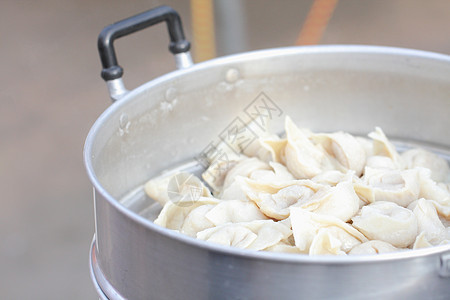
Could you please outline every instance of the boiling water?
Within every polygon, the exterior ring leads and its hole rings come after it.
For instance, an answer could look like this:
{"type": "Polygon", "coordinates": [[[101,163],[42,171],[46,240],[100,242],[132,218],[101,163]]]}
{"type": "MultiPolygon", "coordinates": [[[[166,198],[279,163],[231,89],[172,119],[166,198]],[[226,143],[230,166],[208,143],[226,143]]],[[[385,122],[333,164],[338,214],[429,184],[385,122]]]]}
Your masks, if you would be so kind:
{"type": "MultiPolygon", "coordinates": [[[[163,207],[145,194],[144,187],[145,182],[129,193],[119,201],[123,205],[134,212],[149,220],[154,221],[163,207]]],[[[450,164],[450,149],[441,147],[427,143],[413,142],[396,139],[389,139],[400,153],[412,148],[421,148],[435,153],[446,159],[450,164]]],[[[201,174],[205,171],[204,167],[199,164],[196,160],[190,160],[192,161],[185,162],[172,169],[165,171],[162,175],[166,175],[168,176],[183,172],[194,174],[199,178],[201,178],[201,174]]]]}

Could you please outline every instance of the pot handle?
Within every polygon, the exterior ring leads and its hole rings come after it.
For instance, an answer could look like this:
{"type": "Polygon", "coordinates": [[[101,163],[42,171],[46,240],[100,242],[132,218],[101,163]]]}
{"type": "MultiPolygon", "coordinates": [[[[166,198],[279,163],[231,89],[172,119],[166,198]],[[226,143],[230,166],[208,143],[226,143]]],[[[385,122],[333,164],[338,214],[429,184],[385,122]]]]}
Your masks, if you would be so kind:
{"type": "Polygon", "coordinates": [[[169,51],[174,54],[177,68],[180,69],[190,67],[193,63],[189,52],[190,44],[185,38],[183,31],[182,24],[179,14],[169,6],[160,6],[155,8],[115,23],[104,28],[101,32],[98,38],[98,49],[103,68],[100,76],[106,81],[111,99],[115,101],[121,98],[128,92],[124,85],[122,80],[123,70],[118,63],[113,43],[115,39],[128,35],[164,21],[167,23],[170,38],[169,51]]]}

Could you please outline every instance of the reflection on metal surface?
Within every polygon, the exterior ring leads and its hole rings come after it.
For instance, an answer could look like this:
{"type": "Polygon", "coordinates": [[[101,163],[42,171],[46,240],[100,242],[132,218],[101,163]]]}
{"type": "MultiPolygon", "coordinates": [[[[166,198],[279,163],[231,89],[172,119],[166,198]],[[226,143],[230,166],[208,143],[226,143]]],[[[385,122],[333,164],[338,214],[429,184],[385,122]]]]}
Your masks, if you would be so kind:
{"type": "Polygon", "coordinates": [[[125,298],[120,295],[105,278],[98,264],[96,256],[96,242],[95,235],[91,244],[89,259],[90,266],[90,276],[94,284],[94,286],[101,300],[120,300],[125,298]]]}
{"type": "Polygon", "coordinates": [[[191,67],[193,64],[193,63],[190,52],[189,51],[187,52],[179,53],[174,55],[177,69],[182,69],[191,67]]]}
{"type": "Polygon", "coordinates": [[[128,91],[125,87],[122,78],[118,78],[118,79],[111,80],[106,82],[110,96],[111,100],[114,102],[118,100],[128,93],[128,91]]]}

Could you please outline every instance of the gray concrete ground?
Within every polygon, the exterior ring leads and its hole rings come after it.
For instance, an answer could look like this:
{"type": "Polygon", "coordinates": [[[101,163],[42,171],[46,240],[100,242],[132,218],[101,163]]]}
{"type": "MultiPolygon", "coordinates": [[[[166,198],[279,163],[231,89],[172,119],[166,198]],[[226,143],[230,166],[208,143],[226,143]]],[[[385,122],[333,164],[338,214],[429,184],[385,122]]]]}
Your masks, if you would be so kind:
{"type": "MultiPolygon", "coordinates": [[[[0,160],[0,289],[0,299],[96,299],[88,272],[88,249],[94,230],[93,221],[92,190],[83,166],[82,152],[85,136],[98,115],[110,104],[105,85],[99,76],[100,65],[96,48],[96,36],[105,25],[161,4],[168,4],[178,10],[183,19],[187,36],[191,38],[189,1],[175,1],[137,0],[133,1],[105,0],[89,1],[71,0],[3,0],[0,6],[0,160]]],[[[435,51],[450,54],[450,40],[447,32],[450,27],[450,1],[441,0],[340,0],[321,43],[343,43],[389,45],[435,51]]],[[[312,0],[296,1],[265,1],[244,1],[245,30],[248,40],[240,51],[293,45],[312,0]]],[[[116,43],[121,65],[125,67],[125,81],[128,87],[134,87],[173,69],[174,63],[167,50],[168,39],[165,27],[159,26],[120,40],[116,43]]],[[[218,37],[219,54],[224,54],[224,41],[218,37]]]]}

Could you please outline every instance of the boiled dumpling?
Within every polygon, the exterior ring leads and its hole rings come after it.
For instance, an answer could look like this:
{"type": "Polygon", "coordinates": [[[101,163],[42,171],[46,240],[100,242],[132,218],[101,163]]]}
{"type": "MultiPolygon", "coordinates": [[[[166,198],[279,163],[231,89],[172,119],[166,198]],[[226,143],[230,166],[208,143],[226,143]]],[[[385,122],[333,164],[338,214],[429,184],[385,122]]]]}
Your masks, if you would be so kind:
{"type": "Polygon", "coordinates": [[[418,170],[390,170],[374,169],[366,167],[365,169],[365,173],[361,181],[354,184],[355,191],[365,203],[370,203],[378,201],[388,201],[393,202],[401,206],[405,207],[418,198],[420,189],[419,184],[418,170]]]}
{"type": "Polygon", "coordinates": [[[373,155],[373,141],[370,139],[363,137],[357,136],[356,139],[360,145],[361,145],[365,152],[367,158],[373,155]]]}
{"type": "Polygon", "coordinates": [[[279,163],[275,162],[268,162],[272,170],[259,169],[261,170],[256,170],[248,177],[254,180],[263,183],[278,185],[282,185],[287,182],[294,181],[295,179],[294,177],[285,166],[279,163]]]}
{"type": "Polygon", "coordinates": [[[412,249],[418,249],[431,247],[433,246],[428,240],[425,232],[421,232],[416,238],[416,239],[413,245],[412,249]]]}
{"type": "Polygon", "coordinates": [[[255,158],[242,161],[232,169],[226,178],[222,192],[219,194],[219,198],[224,199],[240,199],[242,200],[247,199],[242,187],[243,183],[242,179],[236,180],[239,177],[248,177],[261,183],[283,184],[285,182],[294,180],[293,176],[289,172],[283,165],[273,162],[267,164],[255,158]]]}
{"type": "Polygon", "coordinates": [[[212,196],[210,192],[199,179],[194,175],[186,173],[177,173],[179,174],[162,176],[150,180],[145,184],[144,189],[148,196],[163,205],[170,201],[175,202],[184,201],[188,201],[192,202],[201,196],[206,197],[212,196]]]}
{"type": "MultiPolygon", "coordinates": [[[[199,207],[206,205],[212,205],[220,203],[220,201],[216,199],[212,198],[203,197],[188,206],[181,206],[169,201],[164,206],[161,212],[158,217],[154,222],[155,224],[174,230],[181,230],[189,214],[199,207]]],[[[203,217],[202,218],[203,221],[192,219],[192,221],[201,222],[205,221],[208,225],[210,221],[203,217]]],[[[210,209],[214,206],[209,206],[210,209]]]]}
{"type": "Polygon", "coordinates": [[[341,166],[334,158],[330,157],[321,145],[316,145],[309,139],[307,134],[301,129],[297,128],[290,118],[286,116],[285,125],[286,133],[288,142],[285,149],[286,166],[295,177],[299,179],[309,179],[319,174],[324,171],[329,170],[339,169],[341,166]]]}
{"type": "Polygon", "coordinates": [[[367,157],[366,166],[367,167],[373,169],[381,169],[394,170],[399,169],[399,167],[390,157],[378,155],[374,155],[376,156],[371,156],[367,157]]]}
{"type": "Polygon", "coordinates": [[[335,186],[340,182],[344,181],[353,180],[354,178],[354,172],[352,171],[345,173],[335,170],[330,170],[322,173],[312,178],[311,180],[317,183],[324,185],[335,186]]]}
{"type": "Polygon", "coordinates": [[[322,145],[329,155],[335,158],[345,169],[349,170],[353,170],[357,176],[361,175],[365,165],[366,161],[366,154],[364,149],[362,145],[353,136],[348,133],[340,132],[336,132],[329,134],[316,134],[312,135],[311,139],[317,144],[322,145]]]}
{"type": "Polygon", "coordinates": [[[234,223],[247,222],[255,220],[264,220],[268,219],[258,208],[253,202],[249,201],[231,200],[223,201],[219,203],[205,213],[205,217],[216,226],[218,226],[227,223],[234,223]]]}
{"type": "Polygon", "coordinates": [[[321,228],[326,228],[330,229],[333,236],[341,241],[340,250],[345,252],[349,251],[356,245],[367,241],[367,238],[361,233],[350,225],[335,217],[313,213],[298,207],[291,207],[289,220],[290,219],[296,246],[302,251],[309,251],[314,238],[321,228]]]}
{"type": "Polygon", "coordinates": [[[263,213],[269,217],[279,220],[283,220],[289,216],[289,207],[297,204],[303,200],[310,199],[314,193],[318,191],[322,186],[309,180],[300,180],[290,183],[286,186],[277,186],[255,182],[257,181],[247,179],[245,182],[244,189],[248,198],[255,202],[263,213]]]}
{"type": "Polygon", "coordinates": [[[431,179],[438,182],[442,182],[447,180],[450,172],[448,164],[446,160],[439,156],[423,149],[412,149],[402,153],[403,162],[406,168],[411,169],[415,167],[421,167],[428,168],[431,172],[431,179]]]}
{"type": "Polygon", "coordinates": [[[417,218],[418,228],[418,232],[424,233],[426,238],[428,242],[434,245],[437,245],[441,242],[446,239],[446,229],[442,223],[439,218],[435,207],[430,201],[423,199],[419,199],[411,204],[408,208],[413,211],[417,218]]]}
{"type": "MultiPolygon", "coordinates": [[[[206,216],[207,213],[217,205],[215,204],[205,204],[197,207],[193,209],[188,213],[179,229],[180,232],[190,236],[195,237],[197,233],[204,230],[216,226],[206,216]]],[[[168,221],[167,226],[171,229],[177,230],[177,226],[175,220],[182,218],[184,212],[179,210],[178,212],[178,216],[174,214],[172,219],[168,221]]],[[[156,224],[161,225],[159,220],[156,224]]]]}
{"type": "Polygon", "coordinates": [[[418,233],[418,225],[417,218],[411,210],[402,207],[392,202],[378,201],[363,207],[360,212],[356,216],[352,218],[352,225],[370,239],[381,240],[389,243],[396,247],[404,248],[412,244],[414,241],[418,233]]]}
{"type": "Polygon", "coordinates": [[[226,175],[227,175],[229,170],[232,168],[240,161],[247,158],[246,156],[242,154],[238,146],[236,145],[229,145],[224,142],[220,142],[217,146],[212,146],[209,152],[204,153],[204,155],[209,164],[208,168],[203,172],[202,177],[209,186],[213,189],[215,193],[218,193],[221,189],[224,183],[226,175]]]}
{"type": "MultiPolygon", "coordinates": [[[[263,250],[266,251],[277,252],[292,253],[296,253],[298,254],[302,253],[299,248],[298,249],[295,245],[295,241],[293,235],[291,235],[286,239],[282,240],[276,244],[265,249],[263,250]]],[[[290,227],[290,223],[288,224],[284,224],[287,225],[289,229],[290,227]]],[[[303,254],[308,254],[307,252],[303,252],[303,254]]]]}
{"type": "Polygon", "coordinates": [[[287,139],[281,139],[277,138],[273,139],[265,138],[267,139],[262,139],[260,140],[261,146],[268,150],[271,156],[271,160],[274,162],[281,163],[285,163],[286,159],[285,158],[285,148],[287,144],[287,139]]]}
{"type": "Polygon", "coordinates": [[[271,220],[257,220],[250,222],[225,224],[220,226],[211,228],[197,233],[197,238],[203,240],[225,245],[256,250],[262,250],[272,246],[278,243],[282,240],[288,238],[291,234],[290,228],[280,222],[275,222],[271,220]]]}
{"type": "Polygon", "coordinates": [[[401,250],[397,248],[386,242],[379,240],[372,240],[358,245],[353,248],[349,253],[351,255],[360,255],[375,254],[388,253],[393,252],[401,250]]]}
{"type": "Polygon", "coordinates": [[[419,172],[420,192],[419,196],[426,199],[434,200],[444,206],[450,206],[450,196],[449,185],[442,183],[437,183],[431,179],[431,170],[424,168],[418,168],[419,172]]]}
{"type": "Polygon", "coordinates": [[[242,160],[229,170],[225,177],[223,188],[225,189],[231,185],[235,180],[237,176],[249,177],[254,171],[259,170],[270,170],[270,165],[254,157],[251,158],[247,158],[242,160]]]}
{"type": "Polygon", "coordinates": [[[350,220],[359,210],[359,199],[353,188],[352,181],[344,181],[339,183],[334,187],[325,186],[320,189],[313,195],[309,198],[299,199],[298,203],[294,205],[306,210],[317,213],[336,217],[345,222],[350,220]]]}
{"type": "Polygon", "coordinates": [[[373,155],[379,155],[386,156],[392,159],[395,165],[399,168],[402,166],[401,158],[397,151],[395,147],[387,138],[381,128],[377,127],[376,126],[375,130],[368,135],[373,141],[373,155]]]}
{"type": "Polygon", "coordinates": [[[342,242],[332,234],[328,228],[321,228],[316,235],[312,241],[309,251],[309,255],[346,255],[346,253],[341,250],[342,242]]]}

